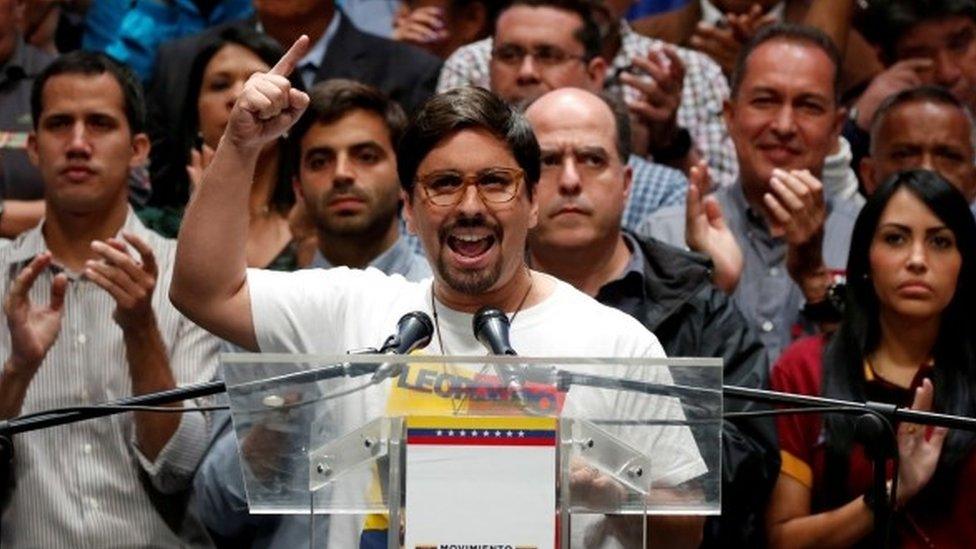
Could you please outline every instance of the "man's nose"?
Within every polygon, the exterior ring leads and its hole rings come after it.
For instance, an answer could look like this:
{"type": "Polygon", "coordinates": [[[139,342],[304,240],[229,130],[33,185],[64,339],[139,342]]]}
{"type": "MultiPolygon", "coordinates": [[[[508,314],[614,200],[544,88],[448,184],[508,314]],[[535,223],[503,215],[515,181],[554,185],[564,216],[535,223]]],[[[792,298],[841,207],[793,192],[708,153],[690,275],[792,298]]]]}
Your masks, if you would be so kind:
{"type": "Polygon", "coordinates": [[[457,206],[459,212],[469,215],[473,215],[483,213],[485,209],[485,204],[478,192],[476,184],[472,182],[464,185],[461,191],[461,196],[460,201],[457,206]]]}
{"type": "Polygon", "coordinates": [[[518,80],[521,82],[536,82],[540,79],[537,65],[532,54],[527,52],[519,65],[518,74],[518,80]]]}
{"type": "Polygon", "coordinates": [[[570,195],[574,195],[579,193],[581,186],[581,179],[577,164],[571,155],[567,155],[564,159],[558,182],[559,186],[559,190],[561,194],[570,195]]]}
{"type": "Polygon", "coordinates": [[[790,105],[784,105],[776,114],[772,123],[772,128],[778,135],[792,135],[796,130],[795,112],[790,105]]]}
{"type": "Polygon", "coordinates": [[[90,146],[87,129],[84,121],[78,120],[72,127],[68,148],[69,153],[79,153],[90,154],[90,146]]]}
{"type": "Polygon", "coordinates": [[[936,83],[943,87],[952,88],[962,75],[957,59],[947,51],[943,50],[937,53],[935,57],[935,73],[936,83]]]}
{"type": "Polygon", "coordinates": [[[356,176],[354,164],[350,155],[340,151],[336,158],[335,177],[336,181],[354,181],[356,176]]]}

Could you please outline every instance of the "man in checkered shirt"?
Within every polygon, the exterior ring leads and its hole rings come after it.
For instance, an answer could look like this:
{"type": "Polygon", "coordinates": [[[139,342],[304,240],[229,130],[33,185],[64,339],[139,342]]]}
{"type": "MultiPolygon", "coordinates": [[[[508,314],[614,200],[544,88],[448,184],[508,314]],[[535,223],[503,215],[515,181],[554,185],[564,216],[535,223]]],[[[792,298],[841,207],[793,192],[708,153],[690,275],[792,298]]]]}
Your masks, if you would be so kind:
{"type": "Polygon", "coordinates": [[[622,97],[627,103],[635,120],[635,152],[685,172],[700,159],[706,159],[715,182],[723,186],[734,183],[738,172],[735,151],[721,117],[723,101],[728,97],[728,85],[718,65],[705,55],[636,34],[622,19],[617,19],[597,0],[516,0],[498,17],[494,37],[461,47],[445,62],[437,87],[438,92],[466,85],[488,87],[510,102],[527,102],[555,88],[581,84],[565,83],[575,74],[585,73],[586,78],[600,82],[605,90],[622,97]],[[608,23],[593,38],[588,28],[601,21],[608,23]]]}

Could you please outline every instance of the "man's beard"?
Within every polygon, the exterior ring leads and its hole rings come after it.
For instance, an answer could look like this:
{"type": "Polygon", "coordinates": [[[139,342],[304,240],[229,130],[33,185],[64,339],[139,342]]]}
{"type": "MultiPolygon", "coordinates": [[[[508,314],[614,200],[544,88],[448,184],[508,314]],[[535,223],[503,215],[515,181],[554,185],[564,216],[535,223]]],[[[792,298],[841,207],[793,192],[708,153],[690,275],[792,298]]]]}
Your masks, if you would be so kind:
{"type": "MultiPolygon", "coordinates": [[[[326,214],[327,202],[331,195],[324,197],[323,202],[310,213],[319,232],[325,235],[340,237],[366,238],[370,239],[379,238],[386,234],[398,213],[399,203],[394,201],[392,208],[385,208],[381,210],[366,210],[360,215],[352,215],[346,216],[326,214]]],[[[367,204],[372,204],[379,208],[379,204],[367,200],[367,204]]],[[[364,193],[355,193],[366,200],[364,193]]]]}
{"type": "Polygon", "coordinates": [[[440,246],[440,252],[437,258],[435,266],[440,277],[449,287],[460,293],[471,295],[486,293],[497,283],[501,276],[503,259],[499,253],[499,260],[483,269],[475,270],[462,270],[449,266],[445,258],[446,253],[452,252],[449,247],[447,235],[457,226],[474,227],[486,226],[493,231],[495,241],[493,245],[500,248],[502,239],[502,231],[499,226],[487,223],[481,215],[472,219],[458,219],[453,223],[443,226],[439,234],[440,246]]]}

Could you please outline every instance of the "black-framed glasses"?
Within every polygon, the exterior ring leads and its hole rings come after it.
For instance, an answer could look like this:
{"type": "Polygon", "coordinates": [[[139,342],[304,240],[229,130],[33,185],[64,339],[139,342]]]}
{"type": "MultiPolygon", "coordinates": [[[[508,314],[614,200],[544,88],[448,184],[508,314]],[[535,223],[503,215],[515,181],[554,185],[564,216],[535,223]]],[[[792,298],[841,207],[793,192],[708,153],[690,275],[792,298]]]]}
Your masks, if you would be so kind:
{"type": "Polygon", "coordinates": [[[455,170],[440,170],[416,177],[417,183],[422,189],[427,200],[432,204],[438,206],[454,206],[461,202],[468,185],[474,185],[479,197],[487,204],[503,204],[511,201],[517,196],[525,175],[521,169],[509,168],[488,168],[469,175],[455,170]]]}
{"type": "Polygon", "coordinates": [[[544,45],[536,47],[530,51],[520,46],[512,44],[508,44],[495,47],[492,51],[492,59],[508,66],[518,66],[522,64],[527,56],[531,56],[534,61],[540,65],[547,67],[557,66],[571,60],[586,62],[588,58],[584,55],[578,55],[569,53],[557,47],[544,45]]]}

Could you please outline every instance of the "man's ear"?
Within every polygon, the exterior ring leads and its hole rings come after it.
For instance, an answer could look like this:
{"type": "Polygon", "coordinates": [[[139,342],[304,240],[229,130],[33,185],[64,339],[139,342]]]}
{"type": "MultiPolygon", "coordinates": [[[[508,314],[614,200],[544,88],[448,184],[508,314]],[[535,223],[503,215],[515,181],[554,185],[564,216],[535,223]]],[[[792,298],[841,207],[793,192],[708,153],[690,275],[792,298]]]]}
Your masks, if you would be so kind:
{"type": "Polygon", "coordinates": [[[596,56],[589,61],[586,66],[586,70],[591,84],[591,91],[598,94],[603,88],[608,66],[606,61],[600,56],[596,56]]]}
{"type": "Polygon", "coordinates": [[[877,189],[879,183],[876,179],[875,168],[877,167],[875,162],[869,155],[861,159],[859,166],[858,172],[866,194],[869,196],[877,189]]]}
{"type": "Polygon", "coordinates": [[[300,183],[299,179],[297,175],[292,175],[292,182],[293,192],[295,196],[296,201],[304,203],[305,199],[304,189],[300,183]]]}
{"type": "Polygon", "coordinates": [[[143,133],[137,133],[132,138],[132,143],[133,155],[130,161],[129,165],[134,168],[146,165],[151,147],[151,142],[147,134],[143,133]]]}
{"type": "Polygon", "coordinates": [[[722,109],[722,113],[723,121],[726,127],[727,128],[731,128],[731,125],[734,120],[735,113],[735,109],[731,99],[727,99],[723,101],[722,109]]]}
{"type": "Polygon", "coordinates": [[[632,186],[633,176],[633,170],[630,165],[625,164],[623,168],[623,186],[624,184],[623,192],[623,196],[626,206],[626,201],[629,199],[632,186]]]}
{"type": "Polygon", "coordinates": [[[37,147],[37,141],[36,132],[31,132],[29,133],[26,145],[27,154],[30,161],[35,167],[40,167],[40,162],[37,147]]]}
{"type": "Polygon", "coordinates": [[[402,210],[406,228],[408,233],[419,237],[414,220],[413,204],[410,195],[401,187],[400,193],[403,206],[402,210]]]}

